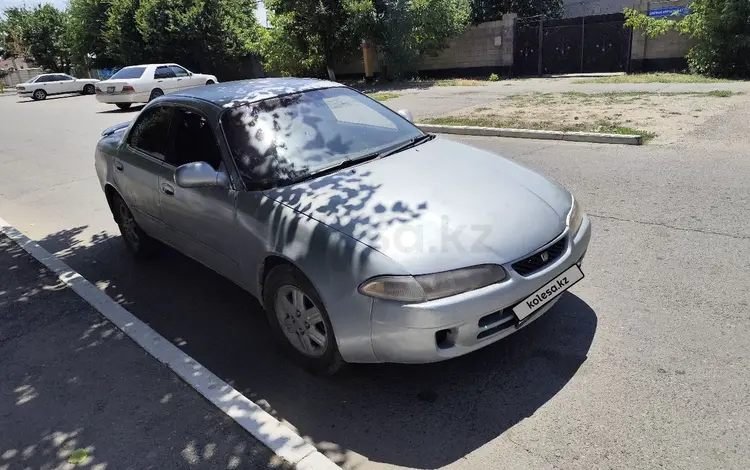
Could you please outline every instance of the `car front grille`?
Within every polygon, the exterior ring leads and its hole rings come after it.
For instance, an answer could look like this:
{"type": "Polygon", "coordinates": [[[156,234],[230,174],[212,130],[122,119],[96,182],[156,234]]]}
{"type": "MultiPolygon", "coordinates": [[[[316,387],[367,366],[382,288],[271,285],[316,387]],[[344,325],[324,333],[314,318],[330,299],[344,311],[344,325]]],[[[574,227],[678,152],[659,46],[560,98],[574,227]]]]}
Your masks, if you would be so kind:
{"type": "Polygon", "coordinates": [[[520,275],[525,276],[537,271],[552,263],[560,257],[564,253],[566,246],[566,238],[564,237],[553,244],[520,261],[512,264],[512,268],[520,275]]]}
{"type": "Polygon", "coordinates": [[[516,315],[509,309],[505,309],[487,315],[479,319],[478,323],[478,327],[483,329],[477,334],[477,339],[483,339],[515,326],[516,315]]]}

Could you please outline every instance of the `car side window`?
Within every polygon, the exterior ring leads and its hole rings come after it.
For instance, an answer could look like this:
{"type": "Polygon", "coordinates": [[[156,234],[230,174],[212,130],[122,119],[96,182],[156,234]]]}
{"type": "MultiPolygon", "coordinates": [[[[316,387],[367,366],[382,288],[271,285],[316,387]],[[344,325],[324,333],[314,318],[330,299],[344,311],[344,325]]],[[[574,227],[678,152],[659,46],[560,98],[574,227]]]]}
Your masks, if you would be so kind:
{"type": "Polygon", "coordinates": [[[169,66],[169,67],[176,77],[182,77],[187,76],[190,74],[185,69],[181,67],[176,65],[171,65],[173,66],[169,66]]]}
{"type": "Polygon", "coordinates": [[[208,163],[215,169],[219,171],[222,159],[219,146],[211,125],[205,117],[198,113],[177,108],[173,119],[171,140],[173,144],[166,161],[176,167],[189,163],[203,161],[208,163]]]}
{"type": "Polygon", "coordinates": [[[152,156],[160,160],[165,160],[166,147],[172,115],[173,111],[171,107],[161,106],[155,106],[140,114],[129,135],[128,144],[132,147],[147,153],[152,156]]]}
{"type": "Polygon", "coordinates": [[[168,67],[166,66],[160,66],[158,67],[157,67],[154,73],[154,79],[174,78],[175,76],[174,72],[168,67]]]}
{"type": "Polygon", "coordinates": [[[42,76],[37,79],[35,83],[42,83],[51,81],[52,76],[46,75],[48,76],[42,76]]]}
{"type": "Polygon", "coordinates": [[[62,74],[56,76],[58,81],[72,81],[73,79],[73,77],[66,75],[62,74]]]}

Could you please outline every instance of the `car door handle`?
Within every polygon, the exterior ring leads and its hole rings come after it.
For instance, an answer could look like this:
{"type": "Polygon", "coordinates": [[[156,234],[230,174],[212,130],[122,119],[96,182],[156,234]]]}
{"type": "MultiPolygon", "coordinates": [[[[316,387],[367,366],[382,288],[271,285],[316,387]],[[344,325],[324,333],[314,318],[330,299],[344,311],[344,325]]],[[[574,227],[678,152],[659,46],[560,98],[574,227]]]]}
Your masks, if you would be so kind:
{"type": "Polygon", "coordinates": [[[174,189],[171,185],[167,184],[163,184],[162,187],[162,189],[163,193],[169,196],[173,196],[174,194],[174,189]]]}
{"type": "Polygon", "coordinates": [[[178,78],[177,81],[181,81],[182,79],[183,78],[178,78]]]}
{"type": "Polygon", "coordinates": [[[115,169],[120,172],[122,172],[124,168],[122,164],[123,163],[117,162],[115,165],[115,169]]]}

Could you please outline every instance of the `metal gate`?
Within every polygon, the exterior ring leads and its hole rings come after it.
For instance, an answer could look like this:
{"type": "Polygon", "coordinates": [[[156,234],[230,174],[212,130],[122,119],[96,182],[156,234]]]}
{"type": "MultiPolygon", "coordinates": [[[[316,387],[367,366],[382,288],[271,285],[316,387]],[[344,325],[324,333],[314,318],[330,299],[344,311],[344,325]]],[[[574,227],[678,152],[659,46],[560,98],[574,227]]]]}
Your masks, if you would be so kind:
{"type": "Polygon", "coordinates": [[[624,28],[624,14],[609,14],[592,16],[551,20],[538,19],[530,20],[518,19],[515,29],[513,75],[534,75],[603,72],[627,72],[631,49],[631,28],[624,28]]]}

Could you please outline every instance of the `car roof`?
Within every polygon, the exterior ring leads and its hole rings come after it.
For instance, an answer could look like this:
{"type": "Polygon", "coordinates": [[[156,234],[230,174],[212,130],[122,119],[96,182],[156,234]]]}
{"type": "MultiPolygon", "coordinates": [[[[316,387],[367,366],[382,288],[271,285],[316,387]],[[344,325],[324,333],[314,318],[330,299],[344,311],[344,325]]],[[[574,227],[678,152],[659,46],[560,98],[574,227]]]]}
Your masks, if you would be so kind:
{"type": "Polygon", "coordinates": [[[231,107],[283,95],[324,88],[345,87],[342,84],[330,81],[306,78],[263,78],[226,82],[192,88],[176,93],[172,96],[198,99],[210,102],[220,107],[231,107]]]}

